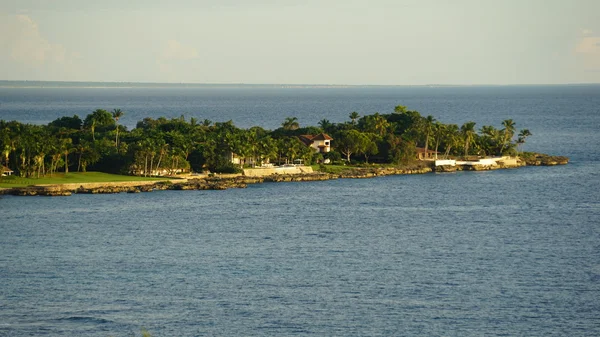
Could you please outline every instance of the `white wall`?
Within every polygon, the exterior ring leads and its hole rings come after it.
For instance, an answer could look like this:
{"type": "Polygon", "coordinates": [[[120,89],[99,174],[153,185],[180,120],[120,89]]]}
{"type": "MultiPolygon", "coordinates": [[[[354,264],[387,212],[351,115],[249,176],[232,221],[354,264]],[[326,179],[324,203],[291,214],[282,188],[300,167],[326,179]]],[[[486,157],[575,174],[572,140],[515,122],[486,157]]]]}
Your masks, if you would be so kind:
{"type": "Polygon", "coordinates": [[[455,166],[456,164],[456,160],[436,160],[435,162],[435,166],[447,166],[447,165],[451,166],[455,166]]]}

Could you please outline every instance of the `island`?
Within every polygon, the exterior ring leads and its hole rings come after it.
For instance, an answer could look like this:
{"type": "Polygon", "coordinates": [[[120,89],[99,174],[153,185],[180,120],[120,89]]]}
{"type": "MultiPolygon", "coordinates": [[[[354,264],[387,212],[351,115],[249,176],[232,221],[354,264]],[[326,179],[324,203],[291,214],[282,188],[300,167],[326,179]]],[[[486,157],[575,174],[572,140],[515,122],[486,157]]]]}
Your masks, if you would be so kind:
{"type": "Polygon", "coordinates": [[[527,129],[517,131],[515,122],[510,119],[501,121],[501,127],[483,126],[478,130],[474,121],[468,121],[461,125],[442,123],[432,116],[424,116],[399,104],[393,112],[385,114],[376,113],[362,116],[357,112],[351,112],[345,122],[335,123],[323,118],[316,126],[301,126],[296,117],[287,117],[278,129],[270,130],[257,126],[246,129],[236,127],[232,121],[214,123],[209,120],[178,118],[144,118],[130,131],[118,121],[126,113],[117,108],[110,112],[99,108],[82,119],[78,115],[61,117],[45,125],[23,124],[17,121],[0,121],[0,166],[2,170],[0,180],[0,194],[57,196],[75,193],[98,193],[139,192],[157,190],[212,190],[245,187],[249,184],[267,182],[328,180],[342,178],[367,178],[387,175],[513,168],[530,165],[560,165],[568,163],[568,158],[521,151],[521,147],[532,133],[527,129]]]}

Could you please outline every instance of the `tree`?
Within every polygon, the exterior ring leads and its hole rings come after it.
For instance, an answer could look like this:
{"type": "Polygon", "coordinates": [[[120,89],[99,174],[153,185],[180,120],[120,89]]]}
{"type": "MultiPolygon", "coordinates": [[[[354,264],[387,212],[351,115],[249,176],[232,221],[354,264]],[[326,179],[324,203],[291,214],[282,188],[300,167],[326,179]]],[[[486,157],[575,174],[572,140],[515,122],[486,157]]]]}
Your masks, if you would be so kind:
{"type": "Polygon", "coordinates": [[[470,121],[465,123],[461,126],[461,133],[463,137],[464,143],[464,155],[467,156],[469,152],[469,148],[473,141],[475,133],[475,126],[476,122],[470,121]]]}
{"type": "Polygon", "coordinates": [[[4,158],[4,160],[6,167],[9,167],[9,156],[11,152],[11,148],[9,144],[5,144],[2,150],[2,155],[4,158]]]}
{"type": "Polygon", "coordinates": [[[445,148],[445,153],[444,158],[447,159],[450,153],[453,148],[457,148],[460,144],[460,133],[458,125],[454,124],[449,124],[445,126],[443,134],[443,141],[445,148]]]}
{"type": "Polygon", "coordinates": [[[505,129],[502,129],[503,135],[504,133],[502,144],[500,151],[501,155],[505,147],[509,144],[511,139],[513,138],[515,130],[515,124],[512,119],[508,119],[501,122],[505,129]]]}
{"type": "Polygon", "coordinates": [[[356,121],[360,116],[358,112],[354,111],[351,114],[350,112],[349,118],[351,119],[351,123],[352,125],[356,125],[356,121]]]}
{"type": "Polygon", "coordinates": [[[401,114],[403,114],[407,112],[407,108],[406,106],[398,105],[394,108],[394,113],[401,114]]]}
{"type": "Polygon", "coordinates": [[[527,129],[522,129],[518,135],[517,146],[517,154],[518,152],[519,146],[520,146],[525,143],[526,138],[532,135],[530,131],[527,129]]]}
{"type": "Polygon", "coordinates": [[[75,149],[78,155],[78,166],[77,171],[80,172],[82,171],[85,172],[87,171],[87,166],[95,163],[99,161],[101,156],[97,149],[96,149],[94,144],[84,139],[82,139],[79,144],[75,147],[75,149]]]}
{"type": "Polygon", "coordinates": [[[314,152],[313,149],[307,146],[296,137],[285,137],[278,140],[278,150],[279,162],[281,162],[284,157],[287,163],[291,161],[292,163],[297,158],[301,158],[306,161],[310,161],[314,152]]]}
{"type": "Polygon", "coordinates": [[[105,131],[110,128],[114,127],[115,122],[113,118],[113,115],[105,110],[101,109],[97,109],[92,113],[87,115],[84,121],[83,125],[85,129],[89,129],[92,134],[92,139],[95,140],[95,131],[99,128],[101,132],[105,131]]]}
{"type": "Polygon", "coordinates": [[[369,159],[369,156],[374,155],[376,155],[379,151],[379,149],[377,143],[380,137],[378,135],[370,133],[364,134],[365,138],[366,136],[364,147],[360,150],[362,151],[359,152],[363,154],[365,158],[365,162],[368,163],[369,159]]]}
{"type": "Polygon", "coordinates": [[[287,117],[282,124],[283,129],[288,130],[295,130],[299,128],[298,118],[296,117],[287,117]]]}
{"type": "Polygon", "coordinates": [[[436,121],[433,125],[433,131],[435,135],[435,140],[434,138],[435,144],[435,158],[437,161],[438,157],[438,152],[439,146],[442,140],[442,138],[446,130],[446,125],[443,124],[436,121]]]}
{"type": "Polygon", "coordinates": [[[392,163],[399,164],[406,164],[410,163],[415,160],[416,152],[416,148],[413,142],[402,138],[394,134],[388,134],[386,141],[389,147],[389,159],[392,163]]]}
{"type": "Polygon", "coordinates": [[[276,159],[278,152],[277,146],[277,142],[269,135],[265,135],[259,139],[259,143],[258,143],[260,158],[259,156],[258,160],[261,165],[266,159],[276,159]]]}
{"type": "Polygon", "coordinates": [[[115,147],[117,148],[117,152],[118,152],[119,140],[119,127],[118,122],[120,118],[124,115],[124,112],[119,109],[114,109],[112,113],[112,115],[115,121],[116,126],[116,130],[115,147]]]}
{"type": "Polygon", "coordinates": [[[366,116],[361,119],[359,124],[359,128],[364,132],[375,133],[382,137],[384,136],[387,130],[390,125],[386,118],[382,115],[376,112],[375,114],[366,116]]]}
{"type": "Polygon", "coordinates": [[[72,116],[74,117],[62,117],[55,120],[49,123],[49,127],[50,126],[58,128],[66,128],[76,130],[80,130],[82,125],[82,120],[76,115],[72,116]]]}
{"type": "Polygon", "coordinates": [[[346,156],[347,163],[350,163],[350,156],[355,153],[362,153],[364,154],[370,140],[368,136],[361,132],[357,130],[348,130],[340,133],[336,140],[336,147],[342,154],[346,156]]]}
{"type": "Polygon", "coordinates": [[[328,119],[321,119],[318,124],[324,132],[331,133],[335,127],[335,124],[330,122],[328,119]]]}
{"type": "Polygon", "coordinates": [[[502,142],[501,139],[502,138],[500,132],[495,127],[491,126],[482,126],[481,131],[482,136],[480,139],[481,144],[480,145],[484,151],[488,154],[501,154],[501,149],[500,147],[502,142]]]}
{"type": "Polygon", "coordinates": [[[431,133],[433,132],[434,124],[436,120],[433,116],[429,115],[427,117],[423,118],[422,123],[423,131],[425,134],[425,142],[424,146],[425,150],[425,153],[427,153],[429,145],[429,141],[431,133]]]}
{"type": "Polygon", "coordinates": [[[63,156],[64,154],[64,162],[65,174],[70,172],[69,171],[68,156],[69,154],[72,150],[72,139],[70,138],[61,138],[60,141],[60,151],[63,156]]]}

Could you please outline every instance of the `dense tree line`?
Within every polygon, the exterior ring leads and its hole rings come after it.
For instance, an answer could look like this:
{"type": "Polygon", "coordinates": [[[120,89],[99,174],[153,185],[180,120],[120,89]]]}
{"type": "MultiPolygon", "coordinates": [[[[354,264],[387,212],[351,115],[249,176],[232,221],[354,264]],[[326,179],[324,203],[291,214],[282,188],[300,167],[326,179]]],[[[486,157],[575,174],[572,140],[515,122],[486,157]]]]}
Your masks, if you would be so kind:
{"type": "Polygon", "coordinates": [[[277,163],[292,162],[300,158],[304,163],[315,163],[326,159],[350,162],[407,163],[413,160],[418,147],[433,151],[440,157],[457,156],[514,154],[531,134],[527,129],[516,135],[515,123],[510,119],[502,122],[502,128],[498,129],[493,126],[484,126],[477,130],[475,122],[469,121],[460,126],[453,124],[443,124],[431,116],[423,116],[402,106],[396,106],[393,113],[385,114],[378,113],[362,116],[356,112],[350,113],[348,122],[333,123],[326,119],[319,121],[318,126],[301,127],[296,117],[285,118],[280,128],[270,131],[257,126],[246,129],[236,127],[231,121],[214,123],[209,120],[177,118],[144,118],[131,132],[118,121],[126,113],[118,109],[110,111],[99,109],[87,115],[83,120],[77,116],[59,118],[46,125],[34,125],[0,120],[0,162],[22,176],[34,177],[61,172],[94,170],[114,173],[146,175],[159,173],[168,174],[184,171],[236,172],[243,165],[260,165],[266,162],[277,163]],[[298,135],[326,133],[333,137],[332,151],[328,153],[317,153],[299,140],[298,135]],[[232,164],[232,153],[241,159],[240,165],[232,164]]]}

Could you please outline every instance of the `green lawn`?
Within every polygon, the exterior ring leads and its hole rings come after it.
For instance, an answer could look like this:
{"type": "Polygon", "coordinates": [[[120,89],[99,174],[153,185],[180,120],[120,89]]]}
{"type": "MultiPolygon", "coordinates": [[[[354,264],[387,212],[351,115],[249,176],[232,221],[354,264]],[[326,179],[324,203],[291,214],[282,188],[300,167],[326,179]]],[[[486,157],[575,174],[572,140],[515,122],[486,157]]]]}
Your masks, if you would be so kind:
{"type": "MultiPolygon", "coordinates": [[[[357,168],[361,168],[365,166],[355,165],[339,165],[327,164],[323,166],[325,170],[321,170],[321,166],[319,165],[312,165],[313,171],[318,172],[318,171],[325,172],[333,174],[339,174],[345,171],[351,170],[357,168]]],[[[382,165],[378,165],[379,168],[382,165]]]]}
{"type": "MultiPolygon", "coordinates": [[[[350,166],[340,165],[336,165],[326,164],[328,165],[324,165],[325,169],[325,172],[335,174],[339,174],[343,171],[349,170],[353,168],[350,166]]],[[[319,171],[319,166],[317,166],[316,171],[319,171]]]]}
{"type": "Polygon", "coordinates": [[[334,165],[328,164],[324,165],[325,170],[321,170],[321,165],[312,165],[313,171],[318,172],[318,171],[330,173],[335,174],[340,174],[345,171],[348,171],[354,169],[363,169],[368,168],[366,169],[379,168],[399,168],[404,167],[399,165],[391,164],[379,164],[381,163],[374,164],[370,164],[358,163],[360,164],[342,165],[334,165]]]}
{"type": "Polygon", "coordinates": [[[133,181],[164,180],[166,178],[159,178],[143,177],[119,175],[97,172],[75,172],[66,174],[62,173],[55,173],[52,177],[48,176],[37,178],[24,178],[15,176],[1,177],[0,180],[0,188],[8,188],[42,184],[57,184],[80,183],[110,182],[133,181]]]}

